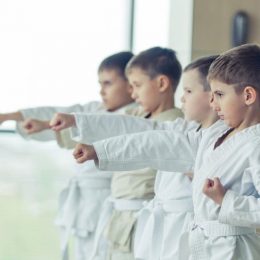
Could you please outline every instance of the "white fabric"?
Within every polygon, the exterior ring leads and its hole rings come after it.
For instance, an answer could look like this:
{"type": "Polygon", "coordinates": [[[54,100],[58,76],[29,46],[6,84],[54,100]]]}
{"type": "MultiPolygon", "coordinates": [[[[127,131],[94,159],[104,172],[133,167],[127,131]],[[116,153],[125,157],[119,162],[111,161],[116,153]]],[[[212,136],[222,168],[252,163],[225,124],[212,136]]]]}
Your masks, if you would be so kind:
{"type": "MultiPolygon", "coordinates": [[[[172,259],[179,260],[189,260],[189,250],[187,250],[188,239],[188,235],[190,223],[193,219],[193,213],[192,190],[191,180],[183,173],[162,172],[159,171],[156,176],[155,187],[155,198],[140,212],[136,232],[134,252],[137,259],[148,260],[168,260],[172,259]]],[[[196,124],[191,124],[186,127],[181,129],[184,132],[190,131],[198,128],[196,124]]]]}
{"type": "MultiPolygon", "coordinates": [[[[143,206],[144,200],[136,200],[130,199],[132,200],[120,199],[115,199],[111,197],[108,197],[104,203],[102,210],[100,214],[98,225],[96,230],[93,249],[91,255],[90,260],[95,260],[100,254],[100,244],[102,243],[102,239],[104,230],[113,211],[113,210],[124,211],[136,211],[140,210],[143,206]]],[[[101,250],[101,254],[102,252],[104,250],[101,250]]]]}
{"type": "Polygon", "coordinates": [[[84,252],[84,247],[88,247],[86,242],[84,246],[83,239],[92,243],[90,239],[95,230],[97,223],[97,213],[101,212],[101,207],[105,198],[109,196],[110,192],[110,179],[106,178],[91,178],[83,175],[79,175],[71,179],[69,184],[61,193],[59,203],[59,211],[55,223],[65,231],[62,237],[62,253],[63,259],[68,259],[68,244],[71,233],[73,232],[78,239],[77,243],[79,244],[77,248],[78,255],[82,255],[84,252]],[[81,250],[79,245],[83,246],[81,250]]]}
{"type": "MultiPolygon", "coordinates": [[[[188,238],[187,234],[189,225],[193,217],[193,207],[191,197],[192,193],[190,180],[184,174],[162,173],[157,173],[155,187],[156,199],[147,205],[141,212],[138,217],[135,239],[134,248],[135,257],[139,259],[145,259],[149,260],[156,259],[178,259],[183,260],[188,259],[188,251],[186,248],[188,238]]],[[[96,140],[101,136],[103,138],[108,137],[107,132],[113,136],[127,133],[131,133],[154,129],[171,129],[182,132],[198,128],[198,124],[194,122],[188,122],[182,119],[178,119],[173,122],[158,123],[154,120],[147,120],[128,116],[112,115],[82,115],[76,114],[77,127],[72,133],[75,139],[88,143],[91,143],[96,140]]]]}
{"type": "Polygon", "coordinates": [[[198,124],[194,122],[189,122],[181,118],[177,118],[176,120],[172,121],[162,121],[155,119],[150,119],[148,120],[144,118],[129,115],[101,114],[90,114],[74,113],[76,121],[76,126],[71,129],[71,133],[73,140],[88,144],[104,139],[125,134],[136,133],[151,130],[175,130],[181,131],[190,127],[198,126],[198,124]]]}
{"type": "Polygon", "coordinates": [[[176,172],[189,172],[193,170],[197,150],[200,137],[200,133],[194,133],[199,137],[196,139],[186,139],[181,132],[175,131],[177,132],[162,130],[160,131],[147,131],[144,133],[136,133],[129,135],[125,135],[114,138],[106,139],[102,141],[94,142],[93,145],[98,157],[96,164],[99,169],[104,170],[109,169],[114,171],[131,170],[135,170],[146,167],[150,167],[156,169],[160,169],[166,171],[170,171],[174,168],[176,172]],[[162,155],[163,150],[167,151],[162,155]],[[152,144],[156,141],[156,145],[152,144]],[[117,150],[113,150],[116,146],[117,150]]]}
{"type": "Polygon", "coordinates": [[[259,217],[260,207],[260,151],[259,147],[260,143],[260,124],[252,126],[237,133],[225,141],[218,147],[214,150],[214,145],[219,137],[221,137],[229,128],[222,123],[218,122],[206,130],[202,131],[202,136],[200,137],[194,133],[184,134],[166,131],[150,131],[144,134],[140,133],[97,142],[95,146],[100,157],[102,168],[113,170],[123,168],[128,170],[133,169],[133,165],[136,159],[139,167],[143,167],[150,166],[164,170],[179,171],[185,172],[191,168],[190,162],[196,158],[194,170],[193,191],[193,199],[196,225],[199,227],[190,232],[192,237],[195,231],[200,232],[203,239],[203,247],[194,249],[191,244],[193,259],[260,259],[260,238],[254,233],[247,229],[240,235],[232,235],[232,232],[225,236],[210,237],[203,229],[202,223],[210,221],[216,221],[220,223],[242,227],[250,227],[255,228],[260,227],[260,221],[259,217]],[[230,190],[226,195],[222,207],[218,205],[202,193],[202,188],[206,178],[219,177],[222,183],[226,189],[230,190]],[[116,154],[114,147],[123,147],[116,154]],[[182,152],[178,152],[179,148],[182,152]],[[102,162],[104,158],[105,164],[102,162]]]}
{"type": "MultiPolygon", "coordinates": [[[[22,114],[24,119],[29,119],[29,118],[47,121],[51,120],[55,113],[70,113],[74,112],[89,113],[97,113],[106,111],[102,103],[97,101],[93,101],[83,105],[77,104],[67,107],[43,107],[29,108],[20,110],[21,114],[22,114]]],[[[22,136],[27,139],[32,139],[40,141],[47,141],[54,140],[57,138],[56,137],[54,132],[50,130],[45,130],[39,133],[31,134],[33,135],[28,136],[23,129],[20,122],[18,122],[16,126],[16,129],[18,133],[22,136]]]]}
{"type": "MultiPolygon", "coordinates": [[[[61,229],[61,239],[62,259],[64,260],[68,259],[68,244],[71,233],[74,233],[76,240],[76,260],[89,259],[90,255],[88,248],[92,248],[94,241],[94,234],[104,200],[110,195],[110,186],[112,174],[111,172],[98,171],[93,162],[88,162],[80,165],[76,164],[76,174],[62,191],[59,200],[59,210],[55,222],[61,229]]],[[[41,120],[50,120],[56,112],[71,113],[71,112],[94,113],[107,113],[102,103],[98,102],[91,102],[85,105],[76,105],[69,107],[43,107],[21,110],[24,118],[33,118],[41,120]]],[[[17,124],[17,130],[19,134],[25,138],[41,141],[45,141],[54,140],[58,137],[50,130],[42,131],[44,132],[31,135],[27,135],[22,129],[20,124],[17,124]]],[[[114,112],[117,113],[124,113],[129,109],[136,107],[136,104],[132,103],[114,112]]]]}
{"type": "Polygon", "coordinates": [[[188,177],[181,173],[163,172],[159,172],[156,177],[155,190],[156,197],[140,212],[136,232],[134,252],[136,259],[155,260],[177,259],[182,260],[188,259],[189,253],[187,249],[189,225],[193,218],[193,208],[191,183],[188,177]]]}
{"type": "MultiPolygon", "coordinates": [[[[106,137],[114,136],[126,132],[131,132],[140,131],[137,124],[133,123],[126,128],[122,129],[121,127],[120,120],[124,119],[124,117],[128,117],[135,120],[135,117],[127,116],[122,116],[112,115],[114,116],[96,115],[76,114],[75,117],[76,117],[77,127],[73,129],[72,133],[73,139],[81,142],[83,137],[85,136],[92,140],[97,140],[106,137]],[[93,130],[96,129],[96,131],[93,130]]],[[[137,179],[139,175],[141,176],[142,171],[138,170],[139,171],[128,173],[130,172],[126,172],[117,174],[118,177],[114,176],[114,184],[118,186],[116,189],[118,191],[112,194],[112,195],[120,197],[125,196],[133,199],[134,203],[136,203],[135,195],[137,197],[141,195],[141,191],[131,191],[131,187],[127,194],[122,191],[118,192],[120,189],[120,177],[124,178],[123,187],[129,181],[129,186],[134,188],[136,184],[131,178],[135,176],[137,179]]],[[[176,109],[171,109],[173,110],[168,110],[162,113],[155,118],[152,124],[147,124],[151,126],[151,125],[156,124],[155,120],[167,120],[174,119],[181,114],[180,110],[176,109]]],[[[114,201],[114,210],[119,211],[116,205],[124,200],[119,199],[114,201]]],[[[142,182],[142,177],[138,179],[141,179],[140,184],[144,185],[144,190],[147,190],[149,188],[145,184],[144,179],[142,182]]],[[[100,240],[102,235],[100,232],[97,236],[100,240]]],[[[103,217],[99,221],[104,224],[103,217]]],[[[139,209],[132,208],[131,211],[135,211],[139,209]]],[[[97,249],[95,249],[93,254],[97,254],[97,249]]],[[[111,214],[113,210],[109,210],[107,212],[111,214]]],[[[149,120],[143,119],[142,122],[148,121],[149,120]]],[[[176,123],[176,127],[180,125],[176,123]]],[[[148,180],[146,176],[146,183],[148,180]]],[[[105,228],[103,226],[102,230],[105,228]]],[[[96,245],[98,242],[96,240],[96,245]]],[[[141,208],[141,205],[138,206],[141,208]]]]}
{"type": "Polygon", "coordinates": [[[135,170],[147,167],[161,169],[167,171],[172,171],[172,164],[174,164],[178,172],[185,172],[190,171],[193,167],[196,154],[201,137],[201,131],[196,132],[195,127],[199,125],[194,122],[189,122],[181,118],[179,118],[173,121],[159,122],[155,120],[148,120],[141,118],[130,116],[115,115],[81,114],[75,114],[76,122],[76,127],[72,129],[71,134],[73,139],[78,142],[89,144],[93,144],[98,156],[98,166],[102,171],[108,168],[116,171],[135,170]],[[152,157],[147,149],[145,149],[153,139],[157,137],[156,146],[149,145],[153,151],[152,157]],[[164,149],[170,150],[169,154],[165,154],[163,158],[159,151],[164,149]],[[128,147],[134,147],[136,155],[128,153],[128,147]],[[145,145],[139,147],[139,136],[144,139],[145,145]],[[184,137],[182,132],[189,128],[195,129],[187,133],[184,137]],[[134,133],[130,136],[125,136],[125,134],[134,133]],[[106,138],[110,138],[108,140],[98,141],[106,138]],[[110,152],[106,156],[106,150],[110,152]],[[128,159],[124,161],[123,156],[128,159]],[[153,130],[157,130],[154,134],[153,130]],[[141,132],[145,132],[144,136],[141,132]],[[116,136],[115,140],[112,136],[116,136]],[[175,148],[177,144],[178,149],[175,148]],[[174,152],[177,154],[173,156],[174,152]],[[113,152],[112,147],[115,149],[113,152]],[[123,155],[121,159],[120,155],[123,155]],[[115,162],[113,159],[115,156],[115,162]]]}

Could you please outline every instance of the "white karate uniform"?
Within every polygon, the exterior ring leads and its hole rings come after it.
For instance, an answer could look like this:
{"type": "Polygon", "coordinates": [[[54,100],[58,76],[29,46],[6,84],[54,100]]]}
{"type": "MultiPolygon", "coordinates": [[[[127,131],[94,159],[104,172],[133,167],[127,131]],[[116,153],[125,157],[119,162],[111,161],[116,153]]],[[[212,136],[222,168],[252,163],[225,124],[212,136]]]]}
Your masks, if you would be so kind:
{"type": "MultiPolygon", "coordinates": [[[[77,260],[86,260],[90,258],[90,251],[92,251],[94,235],[99,215],[104,201],[110,194],[110,189],[112,173],[110,172],[99,171],[95,166],[93,162],[88,162],[80,165],[76,165],[76,174],[69,182],[67,186],[62,191],[59,198],[59,211],[55,223],[61,228],[61,240],[62,260],[68,259],[68,244],[71,233],[73,233],[76,239],[75,250],[77,260]]],[[[76,105],[69,107],[43,107],[20,110],[25,119],[32,118],[43,120],[50,120],[56,112],[69,113],[73,112],[88,113],[106,113],[105,107],[99,102],[91,102],[85,105],[76,105]]],[[[75,144],[70,138],[69,131],[65,130],[57,134],[50,130],[46,130],[36,134],[28,135],[25,133],[20,124],[17,124],[17,131],[25,138],[29,138],[41,141],[57,140],[58,144],[62,147],[69,148],[73,148],[75,144]]],[[[124,113],[137,105],[132,103],[117,110],[116,113],[124,113]]],[[[105,248],[102,248],[103,254],[105,255],[105,248]]]]}
{"type": "MultiPolygon", "coordinates": [[[[161,259],[167,260],[170,259],[188,260],[189,254],[188,250],[178,250],[187,246],[188,228],[190,223],[193,218],[193,210],[191,182],[187,176],[182,173],[160,172],[156,174],[155,189],[155,198],[144,208],[139,213],[135,235],[134,252],[136,259],[156,260],[161,259]]],[[[90,142],[97,139],[97,132],[93,131],[95,127],[99,126],[98,130],[103,139],[109,130],[111,135],[117,135],[128,132],[143,131],[145,126],[146,127],[157,123],[155,122],[142,125],[145,121],[127,117],[116,116],[108,117],[104,115],[100,116],[86,115],[76,115],[78,129],[73,131],[78,134],[77,138],[80,138],[86,142],[90,142]],[[132,124],[127,124],[127,118],[131,118],[132,124]],[[106,129],[109,123],[109,129],[106,129]]],[[[198,128],[198,124],[192,122],[188,123],[182,119],[178,119],[174,124],[174,129],[183,132],[198,128]]]]}
{"type": "MultiPolygon", "coordinates": [[[[109,244],[109,253],[107,259],[111,260],[134,259],[132,244],[136,228],[136,222],[140,221],[136,218],[136,212],[143,207],[143,202],[151,200],[154,196],[154,183],[156,170],[146,168],[135,171],[127,171],[120,173],[114,173],[112,180],[111,192],[111,197],[107,204],[111,206],[109,211],[104,212],[104,213],[100,219],[100,231],[97,237],[97,243],[102,234],[102,230],[104,230],[103,234],[109,244]]],[[[157,115],[154,119],[160,121],[173,120],[182,115],[181,111],[175,108],[163,112],[157,115]]],[[[111,125],[109,121],[105,124],[106,128],[106,134],[107,136],[116,134],[113,129],[118,129],[119,125],[111,125]]],[[[97,124],[99,131],[101,126],[97,124]]],[[[139,112],[134,114],[138,116],[139,112]]],[[[97,138],[96,133],[94,138],[97,138]]],[[[133,129],[136,127],[132,125],[133,129]]]]}
{"type": "MultiPolygon", "coordinates": [[[[99,159],[99,165],[101,169],[118,170],[123,169],[132,170],[138,167],[152,167],[163,170],[184,172],[192,170],[192,160],[195,163],[193,185],[194,223],[191,228],[189,236],[191,255],[191,259],[199,260],[203,259],[208,260],[230,259],[243,260],[247,259],[256,260],[260,258],[260,238],[255,232],[256,227],[260,227],[260,148],[260,123],[235,134],[214,149],[215,142],[230,129],[219,121],[211,127],[198,133],[191,131],[186,134],[176,131],[151,131],[113,138],[93,143],[99,159]],[[202,189],[206,178],[213,178],[218,176],[227,191],[221,206],[203,194],[202,189]]],[[[165,127],[165,124],[161,123],[165,128],[169,130],[170,126],[165,127]]]]}
{"type": "Polygon", "coordinates": [[[179,250],[187,247],[189,226],[193,218],[193,210],[191,182],[187,176],[182,173],[162,172],[159,171],[156,176],[155,189],[155,198],[144,207],[139,214],[138,225],[136,230],[135,245],[134,249],[136,259],[153,260],[163,259],[164,260],[174,259],[183,260],[187,260],[189,256],[189,250],[179,250]]]}

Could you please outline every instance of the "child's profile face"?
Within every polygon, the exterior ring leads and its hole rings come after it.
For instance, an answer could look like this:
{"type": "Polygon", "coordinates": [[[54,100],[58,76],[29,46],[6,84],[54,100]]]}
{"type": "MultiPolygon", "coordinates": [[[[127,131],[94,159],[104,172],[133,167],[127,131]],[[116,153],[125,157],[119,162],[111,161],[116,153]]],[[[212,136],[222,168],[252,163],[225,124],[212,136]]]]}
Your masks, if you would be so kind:
{"type": "Polygon", "coordinates": [[[117,109],[126,105],[132,101],[131,95],[132,89],[130,85],[120,74],[116,69],[104,69],[98,73],[98,77],[100,86],[101,87],[100,92],[104,105],[108,111],[113,111],[117,109]]]}
{"type": "Polygon", "coordinates": [[[213,108],[217,113],[220,119],[225,121],[226,124],[231,127],[234,128],[238,127],[244,119],[247,108],[244,101],[244,97],[243,93],[239,94],[235,91],[235,88],[231,85],[226,84],[216,80],[212,80],[210,83],[211,88],[213,95],[213,99],[212,106],[213,108]]]}
{"type": "Polygon", "coordinates": [[[158,83],[156,77],[155,79],[151,79],[142,69],[138,68],[132,68],[127,75],[129,83],[130,83],[133,89],[132,92],[132,98],[139,104],[143,107],[144,111],[151,112],[155,111],[155,110],[160,102],[160,93],[158,89],[158,83]]]}
{"type": "Polygon", "coordinates": [[[200,74],[197,69],[193,69],[183,73],[182,78],[182,84],[184,93],[181,99],[182,103],[182,109],[184,113],[187,120],[192,120],[196,121],[200,123],[207,119],[208,114],[212,110],[210,106],[210,102],[212,97],[211,91],[205,91],[201,82],[200,74]]]}

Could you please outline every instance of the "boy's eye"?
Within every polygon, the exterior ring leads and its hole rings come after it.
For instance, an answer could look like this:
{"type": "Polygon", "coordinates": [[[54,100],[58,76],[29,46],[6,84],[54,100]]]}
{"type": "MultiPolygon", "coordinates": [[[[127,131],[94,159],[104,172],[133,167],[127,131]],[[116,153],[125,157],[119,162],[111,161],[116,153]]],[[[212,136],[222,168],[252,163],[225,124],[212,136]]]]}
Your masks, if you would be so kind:
{"type": "Polygon", "coordinates": [[[215,92],[215,95],[218,97],[222,97],[223,95],[223,93],[221,92],[215,92]]]}
{"type": "Polygon", "coordinates": [[[189,94],[193,92],[192,91],[188,89],[186,89],[185,92],[189,94]]]}
{"type": "Polygon", "coordinates": [[[104,82],[103,81],[103,85],[104,87],[108,87],[112,85],[112,82],[108,81],[104,82]]]}

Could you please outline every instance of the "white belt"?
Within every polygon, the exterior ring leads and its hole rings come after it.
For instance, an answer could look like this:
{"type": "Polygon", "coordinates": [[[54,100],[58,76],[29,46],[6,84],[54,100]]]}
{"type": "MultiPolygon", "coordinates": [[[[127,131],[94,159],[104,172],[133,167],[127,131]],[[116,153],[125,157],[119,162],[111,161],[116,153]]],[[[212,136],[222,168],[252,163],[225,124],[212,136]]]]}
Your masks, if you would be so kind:
{"type": "Polygon", "coordinates": [[[84,195],[84,190],[95,189],[110,189],[110,179],[99,179],[91,178],[85,177],[87,178],[83,178],[73,177],[70,181],[68,186],[61,192],[60,199],[60,208],[59,212],[60,216],[58,216],[55,222],[58,226],[65,229],[61,236],[61,242],[62,260],[69,260],[68,251],[68,244],[70,235],[73,229],[78,212],[80,198],[84,195]]]}
{"type": "Polygon", "coordinates": [[[251,228],[243,227],[233,226],[226,224],[219,223],[218,221],[205,221],[201,222],[197,222],[192,224],[190,230],[190,244],[192,259],[208,260],[208,256],[206,255],[205,246],[205,236],[208,237],[215,237],[234,236],[250,234],[252,234],[256,232],[256,230],[251,228]]]}
{"type": "Polygon", "coordinates": [[[110,217],[111,216],[114,209],[118,211],[136,211],[140,210],[143,206],[145,200],[139,199],[117,199],[110,197],[104,202],[104,204],[103,209],[100,215],[95,235],[94,242],[93,250],[91,255],[90,260],[94,260],[97,255],[102,235],[110,217]]]}
{"type": "Polygon", "coordinates": [[[162,243],[164,232],[164,214],[167,213],[193,212],[193,204],[192,199],[172,200],[161,200],[155,197],[145,208],[143,208],[139,214],[137,225],[135,240],[134,247],[134,253],[136,258],[143,256],[142,249],[142,244],[140,242],[143,235],[145,238],[145,233],[152,229],[152,235],[151,239],[149,238],[151,242],[149,245],[149,260],[156,260],[160,259],[160,256],[162,248],[162,243]],[[153,217],[153,227],[147,224],[152,221],[153,217]]]}

